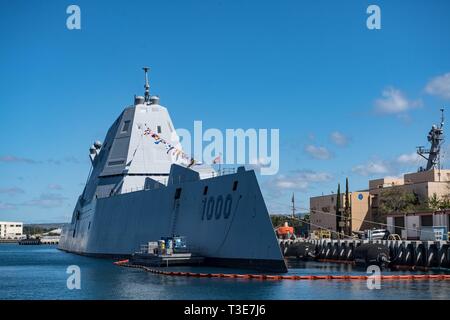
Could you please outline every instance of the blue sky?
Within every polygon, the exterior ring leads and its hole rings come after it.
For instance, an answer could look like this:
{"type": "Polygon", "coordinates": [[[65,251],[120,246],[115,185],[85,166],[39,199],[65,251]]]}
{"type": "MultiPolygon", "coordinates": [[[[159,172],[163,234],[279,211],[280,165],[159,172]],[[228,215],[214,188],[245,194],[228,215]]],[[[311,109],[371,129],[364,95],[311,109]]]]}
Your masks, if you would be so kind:
{"type": "Polygon", "coordinates": [[[280,172],[278,176],[259,178],[270,212],[287,212],[291,195],[295,191],[299,208],[308,208],[310,196],[330,192],[348,176],[351,189],[365,189],[370,178],[396,175],[417,169],[417,160],[413,155],[416,146],[426,144],[426,135],[431,125],[439,120],[439,109],[450,102],[450,1],[114,1],[0,1],[0,119],[0,220],[21,220],[27,222],[67,221],[89,172],[88,149],[94,139],[103,139],[108,128],[124,107],[132,102],[132,96],[143,91],[142,65],[151,65],[151,91],[160,96],[162,104],[168,108],[176,127],[192,129],[194,120],[202,120],[204,128],[279,128],[281,144],[280,172]],[[81,30],[67,30],[66,25],[66,7],[76,3],[81,9],[81,30]],[[370,3],[381,7],[382,30],[368,30],[366,9],[370,3]]]}

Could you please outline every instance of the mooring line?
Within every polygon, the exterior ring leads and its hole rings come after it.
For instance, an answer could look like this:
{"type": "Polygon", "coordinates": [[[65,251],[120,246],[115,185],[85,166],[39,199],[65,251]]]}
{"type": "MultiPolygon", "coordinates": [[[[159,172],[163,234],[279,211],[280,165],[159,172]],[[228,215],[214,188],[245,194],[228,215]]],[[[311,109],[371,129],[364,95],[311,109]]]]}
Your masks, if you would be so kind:
{"type": "MultiPolygon", "coordinates": [[[[254,274],[234,274],[212,273],[198,273],[192,272],[166,271],[152,268],[140,265],[130,264],[128,260],[122,260],[113,263],[116,265],[125,267],[142,269],[150,273],[168,276],[179,276],[205,278],[223,278],[246,279],[271,280],[350,280],[348,281],[357,280],[366,280],[374,276],[364,275],[290,275],[276,275],[254,274]]],[[[381,275],[380,280],[446,280],[450,281],[450,274],[417,274],[415,275],[381,275]]]]}

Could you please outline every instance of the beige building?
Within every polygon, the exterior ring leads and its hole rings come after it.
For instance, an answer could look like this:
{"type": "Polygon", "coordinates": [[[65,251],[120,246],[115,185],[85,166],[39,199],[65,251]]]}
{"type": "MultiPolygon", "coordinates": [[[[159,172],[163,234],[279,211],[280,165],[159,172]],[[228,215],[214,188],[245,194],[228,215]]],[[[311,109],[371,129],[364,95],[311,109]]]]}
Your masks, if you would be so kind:
{"type": "Polygon", "coordinates": [[[390,187],[393,189],[381,188],[374,188],[370,190],[372,196],[371,207],[371,213],[372,219],[381,221],[387,223],[389,232],[399,234],[402,238],[413,240],[419,239],[424,240],[432,240],[434,236],[434,228],[441,227],[446,228],[446,231],[450,230],[450,221],[449,217],[450,211],[427,209],[427,201],[435,195],[440,200],[449,199],[450,193],[450,170],[434,170],[405,174],[402,181],[390,187]],[[403,213],[395,212],[391,212],[385,215],[381,211],[379,205],[383,198],[383,190],[396,190],[404,192],[413,193],[417,198],[419,205],[419,209],[414,212],[403,213]]]}
{"type": "Polygon", "coordinates": [[[369,183],[369,190],[371,197],[371,217],[377,221],[380,220],[385,220],[386,216],[383,216],[379,207],[382,200],[383,194],[386,190],[396,190],[394,191],[413,193],[417,196],[417,200],[423,205],[425,205],[429,198],[433,197],[434,193],[440,199],[447,198],[450,194],[450,170],[445,170],[434,170],[405,174],[403,178],[388,178],[372,180],[369,183]]]}
{"type": "MultiPolygon", "coordinates": [[[[353,192],[351,198],[352,231],[361,231],[370,228],[381,228],[385,226],[369,222],[372,221],[387,224],[390,231],[409,239],[421,238],[420,233],[414,230],[424,227],[445,226],[450,230],[449,211],[434,212],[426,209],[427,201],[435,194],[440,200],[450,198],[450,170],[441,169],[405,174],[402,178],[388,177],[369,181],[369,191],[353,192]],[[396,212],[388,213],[382,212],[380,206],[389,191],[393,192],[413,194],[417,200],[418,206],[424,208],[421,212],[401,213],[396,212]],[[363,201],[358,199],[360,193],[363,201]]],[[[322,228],[326,229],[337,230],[336,209],[336,194],[327,195],[310,198],[311,222],[311,230],[322,228]]],[[[345,195],[341,193],[341,203],[344,208],[345,195]]]]}
{"type": "Polygon", "coordinates": [[[20,239],[23,235],[23,223],[21,222],[10,222],[0,221],[0,239],[20,239]]]}
{"type": "MultiPolygon", "coordinates": [[[[319,196],[310,198],[310,214],[311,230],[324,229],[338,230],[338,220],[336,216],[336,208],[337,194],[331,194],[329,195],[319,196]]],[[[351,212],[351,231],[359,231],[363,226],[363,221],[368,218],[370,201],[369,192],[365,191],[359,191],[357,192],[350,192],[349,196],[351,212]]],[[[341,193],[340,198],[340,202],[343,209],[345,206],[345,193],[341,193]]]]}

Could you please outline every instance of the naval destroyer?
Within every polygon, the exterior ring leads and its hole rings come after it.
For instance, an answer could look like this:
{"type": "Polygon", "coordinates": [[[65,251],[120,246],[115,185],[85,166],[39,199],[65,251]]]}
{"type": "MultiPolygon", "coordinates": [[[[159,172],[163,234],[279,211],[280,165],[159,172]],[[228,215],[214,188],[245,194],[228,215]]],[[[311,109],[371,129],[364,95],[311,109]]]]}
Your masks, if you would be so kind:
{"type": "Polygon", "coordinates": [[[159,97],[150,95],[147,73],[148,68],[144,68],[145,74],[145,96],[135,96],[134,104],[125,108],[109,129],[103,142],[96,141],[90,148],[89,153],[92,165],[84,190],[77,200],[70,223],[63,230],[58,248],[67,252],[100,257],[126,257],[139,250],[141,245],[156,240],[177,235],[185,237],[193,252],[204,257],[207,264],[228,267],[238,267],[277,272],[287,272],[286,266],[254,171],[240,167],[231,174],[219,174],[210,165],[198,164],[183,152],[167,109],[160,104],[159,97]]]}

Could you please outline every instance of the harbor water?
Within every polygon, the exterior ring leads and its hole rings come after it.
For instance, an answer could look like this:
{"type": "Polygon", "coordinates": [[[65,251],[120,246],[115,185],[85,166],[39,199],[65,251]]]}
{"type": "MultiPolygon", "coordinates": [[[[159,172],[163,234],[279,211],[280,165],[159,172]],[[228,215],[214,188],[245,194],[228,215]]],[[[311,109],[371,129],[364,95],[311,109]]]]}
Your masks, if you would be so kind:
{"type": "MultiPolygon", "coordinates": [[[[389,299],[450,299],[450,281],[427,280],[409,281],[382,281],[380,289],[369,289],[365,280],[353,281],[310,280],[294,281],[289,280],[279,281],[266,281],[247,279],[238,279],[171,277],[152,274],[141,270],[121,267],[114,265],[112,260],[85,257],[60,251],[54,246],[41,245],[35,246],[20,246],[16,244],[0,244],[0,299],[142,299],[146,300],[169,299],[235,299],[240,300],[291,299],[295,300],[316,299],[389,299]],[[68,289],[67,280],[70,275],[66,272],[68,267],[76,265],[80,268],[80,289],[68,289]]],[[[289,274],[295,275],[354,274],[366,274],[364,270],[357,270],[348,265],[313,262],[298,262],[290,265],[289,274]]],[[[180,267],[176,270],[199,272],[224,273],[249,272],[249,271],[199,267],[180,267]]],[[[395,274],[404,274],[407,272],[395,272],[395,274]]],[[[383,274],[391,273],[383,271],[383,274]]]]}

